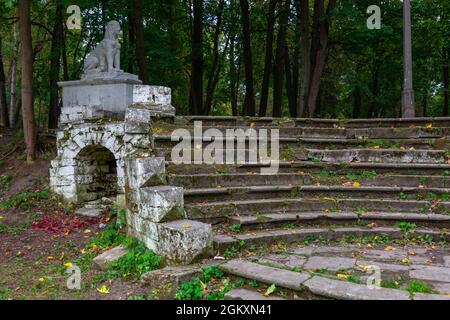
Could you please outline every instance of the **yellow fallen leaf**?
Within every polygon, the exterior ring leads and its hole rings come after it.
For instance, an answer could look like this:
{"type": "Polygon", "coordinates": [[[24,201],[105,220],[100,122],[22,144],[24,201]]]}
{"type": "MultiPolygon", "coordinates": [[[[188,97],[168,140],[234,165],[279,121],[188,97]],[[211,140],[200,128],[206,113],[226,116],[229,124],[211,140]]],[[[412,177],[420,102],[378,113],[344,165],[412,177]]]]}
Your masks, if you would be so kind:
{"type": "Polygon", "coordinates": [[[106,223],[110,221],[111,219],[112,218],[108,217],[104,219],[106,220],[105,221],[106,223]]]}
{"type": "Polygon", "coordinates": [[[371,149],[379,150],[381,147],[379,146],[373,146],[371,149]]]}
{"type": "Polygon", "coordinates": [[[337,277],[340,279],[348,279],[350,276],[351,275],[345,274],[337,274],[337,277]]]}
{"type": "Polygon", "coordinates": [[[356,188],[357,188],[361,187],[361,183],[359,182],[354,182],[353,186],[356,188]]]}
{"type": "Polygon", "coordinates": [[[367,244],[366,248],[370,249],[374,247],[370,244],[367,244]]]}
{"type": "Polygon", "coordinates": [[[429,129],[433,128],[433,124],[431,123],[429,124],[428,125],[427,123],[426,128],[429,129]]]}
{"type": "Polygon", "coordinates": [[[0,222],[5,218],[2,216],[0,216],[0,222]]]}
{"type": "Polygon", "coordinates": [[[68,268],[69,268],[73,266],[74,265],[70,262],[68,262],[63,265],[68,268]]]}
{"type": "Polygon", "coordinates": [[[54,257],[52,256],[48,256],[47,259],[49,261],[54,260],[54,257]]]}
{"type": "Polygon", "coordinates": [[[60,262],[61,261],[64,259],[65,255],[65,254],[66,253],[62,252],[59,258],[60,262]]]}
{"type": "Polygon", "coordinates": [[[189,229],[193,227],[190,225],[183,225],[182,228],[185,229],[189,229]]]}
{"type": "Polygon", "coordinates": [[[97,250],[97,245],[93,243],[92,245],[91,243],[91,248],[95,250],[96,248],[97,250]]]}
{"type": "Polygon", "coordinates": [[[104,285],[100,288],[97,288],[97,291],[102,294],[109,294],[110,290],[110,289],[107,288],[106,285],[104,285]]]}
{"type": "Polygon", "coordinates": [[[387,246],[385,249],[385,251],[393,251],[397,250],[395,247],[391,246],[387,246]]]}
{"type": "Polygon", "coordinates": [[[402,260],[402,263],[405,264],[410,264],[410,260],[407,258],[406,258],[402,260]]]}
{"type": "Polygon", "coordinates": [[[268,297],[269,296],[275,292],[276,290],[276,285],[274,284],[272,284],[266,291],[264,294],[264,296],[268,297]]]}
{"type": "Polygon", "coordinates": [[[368,271],[368,270],[372,269],[371,266],[361,265],[357,266],[362,270],[364,271],[368,271]]]}
{"type": "Polygon", "coordinates": [[[38,281],[42,283],[43,282],[45,281],[45,278],[39,278],[38,281]]]}
{"type": "Polygon", "coordinates": [[[91,230],[87,229],[83,231],[85,232],[83,233],[87,234],[91,233],[91,230]]]}

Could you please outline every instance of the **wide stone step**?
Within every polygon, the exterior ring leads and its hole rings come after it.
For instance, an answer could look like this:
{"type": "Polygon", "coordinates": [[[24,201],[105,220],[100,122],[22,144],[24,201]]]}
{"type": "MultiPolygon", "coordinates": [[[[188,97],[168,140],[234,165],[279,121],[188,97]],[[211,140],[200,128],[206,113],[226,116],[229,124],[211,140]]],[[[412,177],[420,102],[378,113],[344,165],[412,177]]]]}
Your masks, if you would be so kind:
{"type": "Polygon", "coordinates": [[[225,300],[240,301],[269,301],[282,300],[286,300],[286,299],[270,296],[272,297],[267,297],[263,295],[263,294],[253,290],[243,289],[238,288],[240,289],[234,289],[225,294],[225,300]]]}
{"type": "MultiPolygon", "coordinates": [[[[332,172],[339,175],[344,175],[361,171],[373,171],[379,174],[390,173],[392,174],[397,173],[403,175],[433,175],[450,176],[450,164],[446,163],[394,163],[346,162],[337,162],[333,163],[306,161],[279,161],[279,173],[302,173],[319,174],[325,171],[332,172]]],[[[253,163],[241,165],[233,164],[217,164],[213,165],[197,164],[177,164],[167,161],[167,172],[170,174],[194,175],[192,174],[219,174],[221,175],[233,173],[247,173],[260,174],[262,168],[269,167],[261,163],[253,163]]]]}
{"type": "MultiPolygon", "coordinates": [[[[288,244],[307,241],[321,240],[331,242],[338,242],[345,238],[357,239],[378,237],[382,236],[390,240],[395,240],[404,239],[406,233],[397,227],[378,227],[372,228],[364,227],[343,227],[325,228],[317,227],[315,228],[274,229],[268,229],[259,231],[255,230],[248,233],[244,233],[235,235],[225,235],[217,234],[214,238],[214,247],[217,252],[224,253],[228,248],[241,249],[247,249],[256,246],[265,246],[280,243],[288,244]]],[[[431,239],[437,242],[450,239],[450,234],[446,229],[430,228],[418,228],[408,233],[410,239],[419,237],[431,239]]]]}
{"type": "Polygon", "coordinates": [[[393,224],[399,222],[403,222],[416,223],[420,225],[433,225],[441,227],[450,225],[450,215],[417,213],[373,212],[327,212],[299,212],[301,213],[271,214],[263,214],[256,216],[234,216],[229,219],[230,225],[239,225],[243,230],[252,229],[257,229],[292,226],[299,226],[316,224],[321,223],[330,223],[334,224],[339,223],[360,223],[366,225],[371,222],[382,223],[389,223],[393,224]]]}
{"type": "Polygon", "coordinates": [[[254,173],[207,174],[171,175],[168,176],[169,185],[181,186],[187,189],[196,188],[211,188],[224,187],[247,186],[266,186],[270,185],[274,186],[291,185],[342,185],[349,182],[358,182],[363,186],[382,186],[434,188],[450,188],[450,177],[446,176],[394,175],[385,174],[379,175],[374,171],[369,171],[361,170],[351,174],[339,175],[335,172],[331,171],[324,171],[318,174],[300,173],[279,173],[275,175],[261,175],[254,173]]]}
{"type": "Polygon", "coordinates": [[[412,295],[408,292],[403,290],[386,288],[380,288],[376,290],[370,288],[366,285],[337,280],[322,276],[315,275],[305,272],[296,272],[272,267],[244,260],[235,259],[223,264],[220,266],[221,270],[231,275],[257,281],[269,285],[274,285],[278,288],[283,288],[297,292],[302,296],[309,298],[322,298],[344,300],[450,300],[450,297],[443,295],[434,295],[418,294],[412,295]]]}
{"type": "Polygon", "coordinates": [[[450,202],[420,201],[405,200],[377,199],[336,199],[332,198],[312,199],[308,199],[298,198],[294,199],[286,198],[278,199],[261,199],[234,201],[221,201],[204,203],[190,204],[185,205],[187,215],[190,219],[207,220],[220,220],[227,217],[240,216],[255,216],[268,213],[317,212],[364,212],[381,211],[379,210],[394,212],[431,213],[446,214],[450,209],[450,202]]]}
{"type": "MultiPolygon", "coordinates": [[[[423,140],[427,139],[434,142],[438,145],[443,145],[447,144],[446,139],[441,139],[450,136],[450,127],[431,127],[412,127],[394,128],[390,127],[346,128],[332,127],[328,128],[318,127],[295,127],[265,126],[264,129],[271,130],[275,129],[279,130],[279,136],[289,138],[297,138],[310,139],[334,139],[346,141],[347,139],[356,140],[360,143],[364,142],[373,144],[377,143],[384,144],[391,144],[392,140],[396,139],[415,140],[413,139],[423,140]],[[374,141],[381,139],[381,141],[374,141]]],[[[156,124],[152,127],[154,135],[170,137],[176,130],[184,130],[184,132],[194,136],[194,125],[156,124]]],[[[228,130],[242,130],[246,131],[251,128],[258,129],[257,127],[243,126],[221,126],[223,125],[208,126],[202,125],[202,134],[211,129],[217,130],[225,135],[228,130]]]]}
{"type": "Polygon", "coordinates": [[[308,150],[308,158],[317,162],[329,162],[333,163],[352,162],[363,162],[386,163],[420,163],[443,164],[448,163],[446,152],[442,150],[435,151],[425,150],[408,150],[386,149],[355,149],[351,150],[308,150]]]}
{"type": "Polygon", "coordinates": [[[214,117],[208,116],[198,116],[182,117],[178,116],[173,123],[177,125],[187,125],[194,124],[195,121],[202,121],[203,125],[208,126],[247,126],[251,127],[262,126],[285,126],[300,127],[345,128],[363,128],[372,127],[377,128],[381,127],[396,128],[423,127],[450,127],[450,118],[416,118],[406,119],[402,118],[380,119],[357,119],[347,120],[325,119],[304,119],[276,118],[238,117],[218,116],[214,117]]]}
{"type": "MultiPolygon", "coordinates": [[[[291,131],[289,135],[280,134],[278,142],[282,149],[293,148],[330,149],[342,149],[357,148],[374,147],[378,148],[382,147],[386,149],[395,148],[430,150],[436,149],[440,149],[445,142],[440,139],[420,138],[408,139],[394,138],[381,140],[377,139],[340,138],[333,137],[295,137],[291,131]]],[[[158,148],[172,148],[182,141],[185,143],[191,143],[192,146],[201,144],[204,149],[213,142],[220,143],[225,146],[233,141],[235,146],[239,145],[237,138],[231,139],[226,139],[225,137],[213,139],[204,137],[198,140],[194,140],[193,136],[186,136],[173,138],[169,135],[154,135],[155,146],[158,148]]],[[[246,136],[245,142],[239,141],[240,144],[244,143],[248,147],[251,142],[261,144],[262,139],[266,139],[268,147],[271,148],[271,141],[270,136],[265,135],[264,137],[256,137],[251,139],[246,136]]]]}
{"type": "Polygon", "coordinates": [[[266,186],[223,187],[209,188],[188,189],[184,190],[184,195],[185,203],[195,203],[211,201],[228,201],[254,199],[281,198],[295,198],[299,197],[305,199],[324,197],[331,199],[349,199],[356,198],[360,199],[364,198],[371,199],[396,199],[408,200],[421,199],[438,200],[442,199],[449,201],[450,188],[404,187],[368,186],[357,187],[353,186],[326,186],[308,185],[300,186],[288,185],[272,186],[268,185],[266,186]]]}

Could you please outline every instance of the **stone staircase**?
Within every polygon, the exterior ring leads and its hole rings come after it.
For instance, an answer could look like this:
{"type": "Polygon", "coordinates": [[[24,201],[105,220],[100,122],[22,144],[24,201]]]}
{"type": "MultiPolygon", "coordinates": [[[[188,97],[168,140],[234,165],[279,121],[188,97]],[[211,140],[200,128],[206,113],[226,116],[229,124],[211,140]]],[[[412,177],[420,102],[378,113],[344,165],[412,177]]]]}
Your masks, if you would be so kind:
{"type": "MultiPolygon", "coordinates": [[[[448,238],[447,228],[450,224],[450,182],[449,141],[450,118],[404,120],[400,119],[339,121],[335,120],[276,119],[266,118],[257,119],[224,117],[177,117],[173,120],[160,120],[153,122],[154,146],[154,156],[165,157],[169,185],[183,187],[185,207],[188,219],[211,223],[215,231],[215,250],[220,253],[232,246],[242,247],[257,244],[272,244],[280,241],[293,242],[312,237],[323,237],[336,240],[347,235],[373,235],[388,234],[394,238],[402,237],[402,231],[397,227],[399,222],[416,224],[415,232],[435,239],[448,238]],[[196,121],[202,121],[202,131],[216,129],[225,133],[227,129],[280,129],[280,160],[278,173],[270,176],[259,173],[268,164],[254,163],[239,165],[174,164],[171,160],[171,150],[178,142],[171,141],[171,133],[176,129],[184,129],[186,133],[193,133],[196,121]]],[[[206,147],[212,140],[195,141],[191,136],[192,145],[206,147]]],[[[251,145],[248,139],[246,145],[247,153],[251,145]]]]}

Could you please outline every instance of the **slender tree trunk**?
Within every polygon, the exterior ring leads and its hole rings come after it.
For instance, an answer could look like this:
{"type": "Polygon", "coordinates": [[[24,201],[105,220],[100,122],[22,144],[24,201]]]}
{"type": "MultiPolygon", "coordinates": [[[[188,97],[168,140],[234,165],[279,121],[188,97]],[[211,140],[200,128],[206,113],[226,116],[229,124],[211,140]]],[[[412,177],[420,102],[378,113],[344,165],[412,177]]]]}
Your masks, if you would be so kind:
{"type": "Polygon", "coordinates": [[[294,118],[297,118],[297,110],[295,94],[294,90],[292,72],[291,61],[289,52],[289,48],[285,42],[285,64],[286,86],[286,91],[288,99],[288,104],[289,108],[290,116],[294,118]]]}
{"type": "Polygon", "coordinates": [[[249,5],[248,0],[240,0],[241,12],[242,17],[243,35],[243,43],[245,75],[245,81],[246,89],[244,105],[243,110],[243,114],[247,116],[255,116],[255,98],[254,89],[253,68],[253,64],[251,44],[251,35],[250,16],[249,5]]]}
{"type": "MultiPolygon", "coordinates": [[[[307,105],[308,107],[308,111],[307,116],[312,117],[316,114],[316,105],[319,93],[321,81],[322,74],[325,67],[326,57],[328,46],[329,31],[331,22],[330,23],[331,17],[330,18],[331,11],[336,7],[336,0],[329,0],[326,12],[328,18],[319,17],[319,47],[316,52],[314,60],[312,64],[314,66],[311,79],[307,105]]],[[[318,0],[320,9],[319,8],[319,13],[323,11],[324,0],[318,0]]]]}
{"type": "Polygon", "coordinates": [[[30,163],[34,161],[36,154],[37,136],[34,110],[33,95],[33,54],[31,30],[30,12],[31,0],[19,0],[18,11],[20,35],[22,47],[21,52],[22,78],[22,83],[21,87],[22,93],[22,103],[23,125],[25,141],[27,149],[27,162],[30,163]]]}
{"type": "Polygon", "coordinates": [[[236,80],[237,76],[235,56],[235,40],[236,36],[237,35],[233,34],[230,39],[229,56],[229,66],[230,88],[230,99],[231,103],[232,113],[233,116],[237,116],[238,112],[238,108],[237,104],[236,93],[237,82],[236,80]]]}
{"type": "Polygon", "coordinates": [[[367,117],[370,118],[374,117],[377,112],[378,112],[377,103],[377,98],[379,94],[379,71],[377,66],[375,64],[375,66],[372,72],[372,80],[371,89],[372,97],[370,103],[367,117]]]}
{"type": "Polygon", "coordinates": [[[410,0],[403,0],[403,25],[404,57],[404,83],[402,95],[402,118],[415,118],[415,100],[413,86],[412,56],[412,50],[411,27],[411,11],[410,0]]]}
{"type": "Polygon", "coordinates": [[[284,5],[280,14],[280,24],[278,32],[277,41],[276,55],[274,63],[274,67],[273,102],[273,117],[281,117],[282,113],[283,87],[283,82],[285,70],[286,48],[286,33],[288,18],[288,10],[285,6],[289,5],[287,1],[284,5]]]}
{"type": "Polygon", "coordinates": [[[128,55],[127,68],[127,72],[133,74],[134,72],[134,63],[136,55],[135,54],[136,42],[135,29],[134,8],[133,6],[134,4],[131,0],[128,5],[129,5],[128,20],[128,49],[129,47],[128,55]]]}
{"type": "Polygon", "coordinates": [[[301,46],[302,78],[299,84],[299,94],[297,103],[299,108],[299,115],[302,116],[306,110],[307,98],[308,96],[309,82],[311,75],[311,58],[310,54],[311,50],[310,18],[309,7],[309,0],[297,0],[296,3],[298,8],[296,9],[300,12],[301,28],[301,46]]]}
{"type": "Polygon", "coordinates": [[[203,27],[204,5],[203,0],[193,0],[193,21],[192,44],[192,64],[190,92],[190,113],[194,115],[200,114],[203,109],[203,76],[204,68],[203,45],[203,27]]]}
{"type": "Polygon", "coordinates": [[[213,43],[213,61],[209,75],[208,80],[205,103],[203,110],[203,115],[208,115],[211,109],[212,105],[214,92],[218,79],[218,74],[220,70],[219,61],[220,57],[219,52],[219,37],[221,32],[222,16],[225,2],[224,0],[220,0],[217,11],[216,15],[217,21],[214,34],[213,43]]]}
{"type": "Polygon", "coordinates": [[[149,77],[148,73],[145,46],[144,28],[143,19],[143,14],[142,12],[143,8],[143,4],[142,0],[135,0],[134,5],[134,13],[135,23],[136,45],[136,54],[137,62],[139,70],[139,75],[144,84],[149,84],[149,77]]]}
{"type": "Polygon", "coordinates": [[[2,50],[2,39],[0,34],[0,116],[2,120],[2,123],[4,127],[8,128],[10,127],[9,120],[9,113],[7,101],[6,96],[6,80],[3,61],[2,50]]]}
{"type": "Polygon", "coordinates": [[[449,61],[450,49],[448,49],[450,48],[444,49],[444,58],[443,75],[444,95],[443,112],[443,116],[446,117],[449,115],[449,61]]]}
{"type": "Polygon", "coordinates": [[[59,80],[61,65],[61,58],[63,39],[63,26],[62,7],[61,0],[56,0],[56,9],[52,40],[51,44],[50,59],[50,72],[49,76],[50,80],[50,102],[48,118],[48,129],[56,129],[58,126],[58,121],[60,113],[59,94],[58,82],[59,80]]]}
{"type": "Polygon", "coordinates": [[[260,102],[259,115],[261,117],[265,117],[267,113],[267,108],[269,92],[270,76],[272,71],[273,49],[274,34],[275,16],[275,12],[276,6],[279,0],[270,0],[269,4],[268,17],[268,22],[266,42],[265,63],[263,78],[261,93],[261,98],[260,102]]]}
{"type": "Polygon", "coordinates": [[[15,29],[14,34],[14,45],[12,53],[11,75],[10,76],[10,102],[9,106],[10,108],[9,113],[10,121],[10,127],[15,129],[16,125],[16,119],[17,110],[19,110],[18,106],[17,91],[17,82],[18,60],[20,42],[17,31],[15,29]]]}

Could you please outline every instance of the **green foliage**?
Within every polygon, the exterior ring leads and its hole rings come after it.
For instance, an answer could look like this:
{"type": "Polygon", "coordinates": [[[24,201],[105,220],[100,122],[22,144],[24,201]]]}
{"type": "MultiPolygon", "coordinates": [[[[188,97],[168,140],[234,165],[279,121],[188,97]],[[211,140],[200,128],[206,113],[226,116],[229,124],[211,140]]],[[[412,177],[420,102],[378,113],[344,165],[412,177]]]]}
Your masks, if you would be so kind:
{"type": "Polygon", "coordinates": [[[181,284],[178,291],[177,292],[175,298],[178,300],[199,300],[203,298],[204,294],[204,290],[206,285],[197,277],[190,281],[181,284]]]}
{"type": "Polygon", "coordinates": [[[0,178],[0,190],[4,190],[8,189],[10,184],[13,179],[13,176],[11,175],[1,175],[0,178]]]}
{"type": "Polygon", "coordinates": [[[0,202],[0,209],[16,208],[25,209],[29,209],[37,205],[36,202],[49,199],[49,189],[45,189],[39,192],[24,192],[17,195],[13,198],[0,202]]]}
{"type": "Polygon", "coordinates": [[[395,225],[399,228],[404,232],[410,232],[416,230],[417,227],[416,224],[411,223],[407,222],[399,222],[395,225]]]}
{"type": "Polygon", "coordinates": [[[417,293],[432,294],[437,293],[430,285],[424,282],[414,280],[409,283],[407,289],[411,294],[417,293]]]}
{"type": "Polygon", "coordinates": [[[240,233],[242,229],[242,225],[240,224],[232,224],[234,225],[230,225],[230,230],[235,233],[240,233]]]}
{"type": "Polygon", "coordinates": [[[115,276],[130,276],[137,280],[145,273],[146,273],[159,268],[162,266],[162,259],[157,255],[153,252],[148,250],[143,243],[136,241],[131,241],[128,245],[128,253],[122,258],[110,264],[109,269],[110,273],[115,276]]]}
{"type": "Polygon", "coordinates": [[[204,277],[205,282],[209,282],[212,279],[217,279],[223,277],[224,273],[216,266],[210,266],[212,267],[207,267],[203,269],[204,277]]]}

